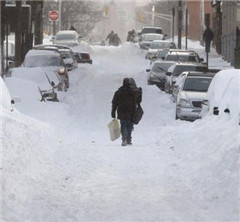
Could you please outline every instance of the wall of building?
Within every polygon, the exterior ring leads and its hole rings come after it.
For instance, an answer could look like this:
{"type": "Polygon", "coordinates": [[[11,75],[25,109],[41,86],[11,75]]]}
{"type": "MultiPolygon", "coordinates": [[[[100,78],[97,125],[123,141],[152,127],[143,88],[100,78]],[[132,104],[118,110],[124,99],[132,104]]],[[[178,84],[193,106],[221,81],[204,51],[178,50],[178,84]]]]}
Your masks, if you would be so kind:
{"type": "Polygon", "coordinates": [[[236,46],[236,35],[237,19],[238,15],[237,14],[237,9],[236,5],[231,2],[227,1],[223,1],[222,6],[222,54],[223,58],[232,64],[234,64],[234,50],[236,46]]]}
{"type": "Polygon", "coordinates": [[[212,22],[211,24],[212,19],[213,9],[209,0],[200,0],[198,1],[187,1],[186,6],[188,9],[189,16],[188,23],[189,23],[188,28],[188,35],[190,39],[197,40],[202,40],[202,35],[205,28],[205,14],[210,14],[210,27],[212,26],[212,22]]]}
{"type": "Polygon", "coordinates": [[[201,14],[200,13],[200,1],[190,1],[192,2],[187,2],[186,8],[187,6],[188,10],[188,35],[190,39],[196,40],[200,40],[201,33],[200,26],[199,28],[201,14]]]}
{"type": "Polygon", "coordinates": [[[240,30],[240,4],[239,7],[237,9],[237,26],[240,30]]]}

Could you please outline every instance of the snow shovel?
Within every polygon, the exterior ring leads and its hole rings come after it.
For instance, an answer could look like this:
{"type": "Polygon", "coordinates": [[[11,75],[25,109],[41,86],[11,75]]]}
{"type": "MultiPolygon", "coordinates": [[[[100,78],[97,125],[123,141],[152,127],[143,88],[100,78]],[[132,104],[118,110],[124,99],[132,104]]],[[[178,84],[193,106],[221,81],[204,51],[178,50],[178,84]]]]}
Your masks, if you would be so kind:
{"type": "Polygon", "coordinates": [[[108,126],[110,134],[110,138],[112,142],[113,141],[119,138],[120,136],[120,125],[118,120],[117,119],[113,119],[107,126],[108,126]]]}

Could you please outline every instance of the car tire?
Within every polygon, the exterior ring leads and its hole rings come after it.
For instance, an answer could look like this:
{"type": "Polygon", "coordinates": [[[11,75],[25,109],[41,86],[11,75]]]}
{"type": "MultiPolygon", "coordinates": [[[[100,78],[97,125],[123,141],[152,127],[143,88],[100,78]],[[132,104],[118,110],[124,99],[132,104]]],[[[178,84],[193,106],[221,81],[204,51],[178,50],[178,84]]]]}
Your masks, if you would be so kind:
{"type": "Polygon", "coordinates": [[[168,86],[167,88],[165,84],[165,91],[166,93],[170,93],[168,86]]]}
{"type": "Polygon", "coordinates": [[[175,115],[175,120],[178,120],[179,118],[177,114],[177,110],[176,108],[175,115]]]}
{"type": "Polygon", "coordinates": [[[180,118],[176,115],[178,114],[175,115],[175,120],[178,120],[180,118]]]}

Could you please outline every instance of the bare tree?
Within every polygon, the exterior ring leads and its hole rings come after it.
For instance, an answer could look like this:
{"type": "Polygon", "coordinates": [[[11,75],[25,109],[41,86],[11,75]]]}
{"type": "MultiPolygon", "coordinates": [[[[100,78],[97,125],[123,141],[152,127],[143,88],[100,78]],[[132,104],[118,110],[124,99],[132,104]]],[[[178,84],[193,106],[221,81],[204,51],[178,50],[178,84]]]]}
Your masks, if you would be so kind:
{"type": "MultiPolygon", "coordinates": [[[[61,4],[61,30],[65,30],[70,28],[70,26],[74,26],[74,27],[81,36],[85,36],[92,31],[96,24],[102,17],[104,9],[103,3],[94,2],[94,1],[87,2],[87,1],[72,0],[70,1],[62,1],[61,4]]],[[[48,12],[51,10],[58,10],[59,6],[58,7],[59,2],[51,1],[45,1],[44,6],[45,10],[44,14],[45,20],[45,25],[47,24],[48,20],[48,12]]]]}
{"type": "MultiPolygon", "coordinates": [[[[158,14],[159,13],[165,14],[172,15],[172,10],[174,9],[176,10],[178,6],[178,1],[174,0],[163,0],[155,2],[155,10],[158,14]]],[[[155,24],[161,26],[164,30],[165,32],[170,31],[169,28],[169,22],[160,18],[157,18],[155,24]]]]}

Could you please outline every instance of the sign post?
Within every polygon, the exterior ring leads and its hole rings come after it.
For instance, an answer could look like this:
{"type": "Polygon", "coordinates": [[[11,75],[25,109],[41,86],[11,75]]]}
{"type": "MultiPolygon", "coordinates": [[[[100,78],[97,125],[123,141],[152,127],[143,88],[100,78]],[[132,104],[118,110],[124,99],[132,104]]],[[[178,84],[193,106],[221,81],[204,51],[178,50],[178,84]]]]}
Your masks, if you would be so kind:
{"type": "Polygon", "coordinates": [[[57,10],[51,10],[53,11],[49,11],[48,16],[49,20],[53,22],[53,35],[57,34],[56,33],[56,22],[59,18],[59,14],[57,10]]]}
{"type": "Polygon", "coordinates": [[[57,21],[59,17],[59,14],[57,10],[52,10],[51,12],[50,10],[48,16],[50,21],[57,21]]]}

